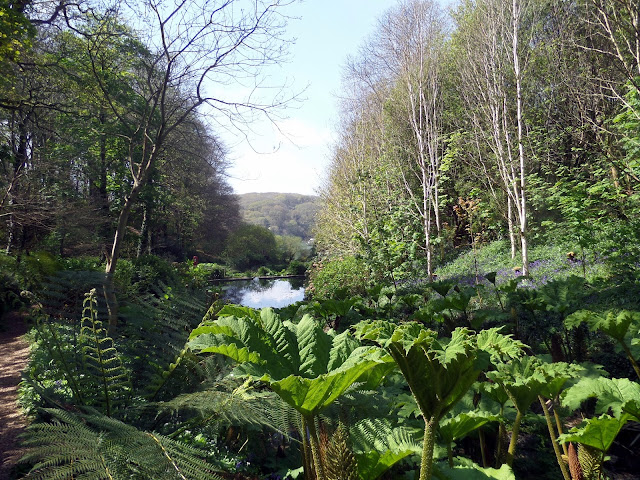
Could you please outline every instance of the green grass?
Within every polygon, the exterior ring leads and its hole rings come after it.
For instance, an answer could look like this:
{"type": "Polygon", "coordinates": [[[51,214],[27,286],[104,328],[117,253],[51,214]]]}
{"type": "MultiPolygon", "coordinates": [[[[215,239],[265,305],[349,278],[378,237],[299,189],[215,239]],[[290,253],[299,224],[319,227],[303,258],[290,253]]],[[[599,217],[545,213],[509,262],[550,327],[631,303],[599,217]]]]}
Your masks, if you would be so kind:
{"type": "MultiPolygon", "coordinates": [[[[567,278],[572,275],[583,276],[586,270],[586,281],[593,281],[611,276],[610,267],[600,259],[592,252],[587,252],[586,259],[586,267],[583,272],[582,261],[569,243],[559,242],[555,244],[544,244],[532,246],[529,251],[530,272],[531,282],[535,285],[545,284],[550,280],[567,278]],[[567,253],[573,250],[576,254],[574,260],[569,260],[567,253]]],[[[463,253],[454,260],[434,270],[439,280],[451,279],[466,282],[475,281],[476,269],[479,276],[483,276],[490,272],[497,272],[497,282],[502,283],[518,275],[515,269],[521,269],[522,265],[520,253],[518,251],[515,259],[511,259],[509,242],[502,240],[498,240],[478,248],[475,253],[470,250],[463,253]]]]}

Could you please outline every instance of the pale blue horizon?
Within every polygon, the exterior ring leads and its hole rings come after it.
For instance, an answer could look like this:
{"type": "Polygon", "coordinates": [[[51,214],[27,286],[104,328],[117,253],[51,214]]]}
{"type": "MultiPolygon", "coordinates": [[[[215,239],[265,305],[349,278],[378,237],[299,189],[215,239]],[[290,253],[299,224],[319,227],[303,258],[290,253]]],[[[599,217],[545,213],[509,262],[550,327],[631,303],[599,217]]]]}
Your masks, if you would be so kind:
{"type": "Polygon", "coordinates": [[[268,192],[297,193],[308,195],[316,194],[328,167],[331,146],[338,120],[337,96],[341,85],[342,68],[349,55],[356,55],[359,47],[374,30],[377,20],[383,13],[396,4],[398,0],[307,0],[290,6],[287,14],[298,19],[291,19],[288,28],[289,36],[297,39],[290,49],[290,62],[275,67],[274,74],[294,81],[294,88],[301,89],[308,85],[304,95],[307,99],[300,107],[286,112],[288,118],[278,124],[289,140],[267,122],[251,126],[256,131],[251,136],[251,145],[239,140],[230,148],[229,158],[233,166],[229,171],[229,181],[236,194],[268,192]]]}

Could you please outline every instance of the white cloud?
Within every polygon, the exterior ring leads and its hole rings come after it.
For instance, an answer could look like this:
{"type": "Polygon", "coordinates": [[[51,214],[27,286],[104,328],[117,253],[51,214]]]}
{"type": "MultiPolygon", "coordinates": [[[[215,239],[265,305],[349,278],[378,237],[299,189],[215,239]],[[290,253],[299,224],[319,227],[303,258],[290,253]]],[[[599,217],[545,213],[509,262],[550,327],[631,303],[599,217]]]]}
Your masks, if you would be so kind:
{"type": "Polygon", "coordinates": [[[278,128],[272,126],[272,136],[267,139],[263,136],[251,142],[253,148],[245,143],[237,145],[232,151],[230,158],[234,166],[230,171],[230,182],[236,193],[261,192],[286,192],[308,194],[314,194],[318,187],[326,165],[327,147],[331,137],[330,130],[317,127],[299,119],[289,119],[279,123],[278,128]]]}

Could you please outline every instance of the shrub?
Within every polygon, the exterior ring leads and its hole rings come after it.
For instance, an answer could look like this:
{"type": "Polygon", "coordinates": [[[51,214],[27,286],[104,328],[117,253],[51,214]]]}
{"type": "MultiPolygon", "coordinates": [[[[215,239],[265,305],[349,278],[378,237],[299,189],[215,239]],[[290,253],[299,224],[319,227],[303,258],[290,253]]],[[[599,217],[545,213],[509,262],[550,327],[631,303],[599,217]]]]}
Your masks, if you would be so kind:
{"type": "Polygon", "coordinates": [[[114,283],[117,290],[126,296],[133,295],[135,294],[134,278],[136,273],[135,267],[131,261],[127,259],[120,259],[118,261],[114,276],[114,283]]]}
{"type": "Polygon", "coordinates": [[[265,266],[262,266],[258,268],[257,273],[258,276],[269,276],[273,274],[273,273],[270,269],[265,266]]]}
{"type": "Polygon", "coordinates": [[[299,261],[295,260],[292,260],[287,268],[287,274],[292,275],[303,275],[306,273],[307,267],[305,264],[299,261]]]}
{"type": "Polygon", "coordinates": [[[309,294],[315,298],[323,299],[326,298],[339,298],[356,295],[364,295],[369,282],[369,275],[364,261],[351,256],[350,256],[322,262],[314,263],[310,276],[310,284],[308,288],[309,294]]]}
{"type": "Polygon", "coordinates": [[[181,273],[184,281],[190,286],[194,288],[202,288],[206,287],[211,279],[218,279],[226,277],[226,271],[225,267],[214,263],[201,263],[195,266],[192,266],[185,271],[181,273]]]}
{"type": "Polygon", "coordinates": [[[230,265],[240,270],[252,269],[261,265],[270,264],[277,260],[278,254],[275,237],[271,231],[261,226],[244,224],[229,236],[225,252],[225,256],[230,265]]]}
{"type": "MultiPolygon", "coordinates": [[[[20,294],[22,290],[16,278],[8,273],[2,272],[0,275],[0,320],[4,314],[12,310],[19,310],[24,304],[24,300],[20,294]]],[[[0,329],[3,327],[0,323],[0,329]]]]}
{"type": "Polygon", "coordinates": [[[149,292],[153,291],[155,287],[161,284],[172,286],[178,284],[178,276],[176,271],[171,264],[166,260],[154,255],[143,255],[133,260],[133,264],[135,268],[136,272],[134,279],[138,292],[149,292]]]}
{"type": "Polygon", "coordinates": [[[81,271],[99,271],[104,269],[99,257],[80,256],[82,257],[78,257],[64,258],[62,262],[66,270],[81,271]]]}

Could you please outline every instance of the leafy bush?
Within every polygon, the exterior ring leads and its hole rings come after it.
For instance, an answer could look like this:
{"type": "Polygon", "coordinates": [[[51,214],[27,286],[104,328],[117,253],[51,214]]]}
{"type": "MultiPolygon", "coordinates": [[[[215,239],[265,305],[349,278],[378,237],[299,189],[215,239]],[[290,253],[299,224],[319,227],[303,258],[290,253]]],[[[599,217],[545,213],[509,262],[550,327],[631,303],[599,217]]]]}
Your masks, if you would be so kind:
{"type": "Polygon", "coordinates": [[[211,279],[218,279],[226,277],[226,271],[225,267],[214,263],[200,263],[199,265],[193,266],[182,272],[183,279],[191,288],[202,288],[206,287],[211,279]]]}
{"type": "MultiPolygon", "coordinates": [[[[18,309],[24,305],[24,301],[20,295],[22,289],[21,288],[16,278],[8,273],[2,272],[0,275],[0,318],[9,311],[18,309]]],[[[0,328],[2,328],[2,324],[0,324],[0,328]]]]}
{"type": "Polygon", "coordinates": [[[369,282],[369,275],[364,261],[351,256],[347,256],[338,259],[315,263],[310,275],[310,284],[307,291],[315,298],[339,298],[351,295],[364,295],[369,282]]]}
{"type": "Polygon", "coordinates": [[[170,262],[160,257],[153,255],[144,255],[133,260],[133,264],[136,268],[136,281],[139,291],[150,291],[152,287],[161,283],[167,285],[175,285],[178,280],[177,274],[170,262]]]}
{"type": "Polygon", "coordinates": [[[305,264],[301,262],[294,260],[288,265],[287,269],[287,273],[291,275],[304,275],[306,272],[307,268],[305,264]]]}
{"type": "Polygon", "coordinates": [[[80,257],[65,258],[61,261],[66,270],[83,271],[98,271],[104,268],[99,258],[99,257],[82,256],[80,257]]]}
{"type": "Polygon", "coordinates": [[[134,278],[136,274],[136,270],[132,261],[125,259],[119,259],[114,276],[114,283],[117,290],[125,296],[129,296],[135,294],[134,278]]]}
{"type": "Polygon", "coordinates": [[[236,268],[244,270],[253,268],[276,261],[278,254],[275,236],[267,228],[254,225],[244,225],[231,234],[227,242],[227,247],[225,251],[225,255],[229,263],[236,268]]]}
{"type": "Polygon", "coordinates": [[[268,276],[273,275],[273,273],[269,268],[265,266],[262,266],[258,268],[257,273],[258,276],[268,276]]]}
{"type": "Polygon", "coordinates": [[[166,260],[153,255],[145,255],[133,260],[119,259],[116,271],[114,275],[114,280],[117,290],[125,297],[131,297],[141,294],[154,292],[158,286],[164,285],[169,286],[178,286],[180,278],[176,269],[166,260]]]}

